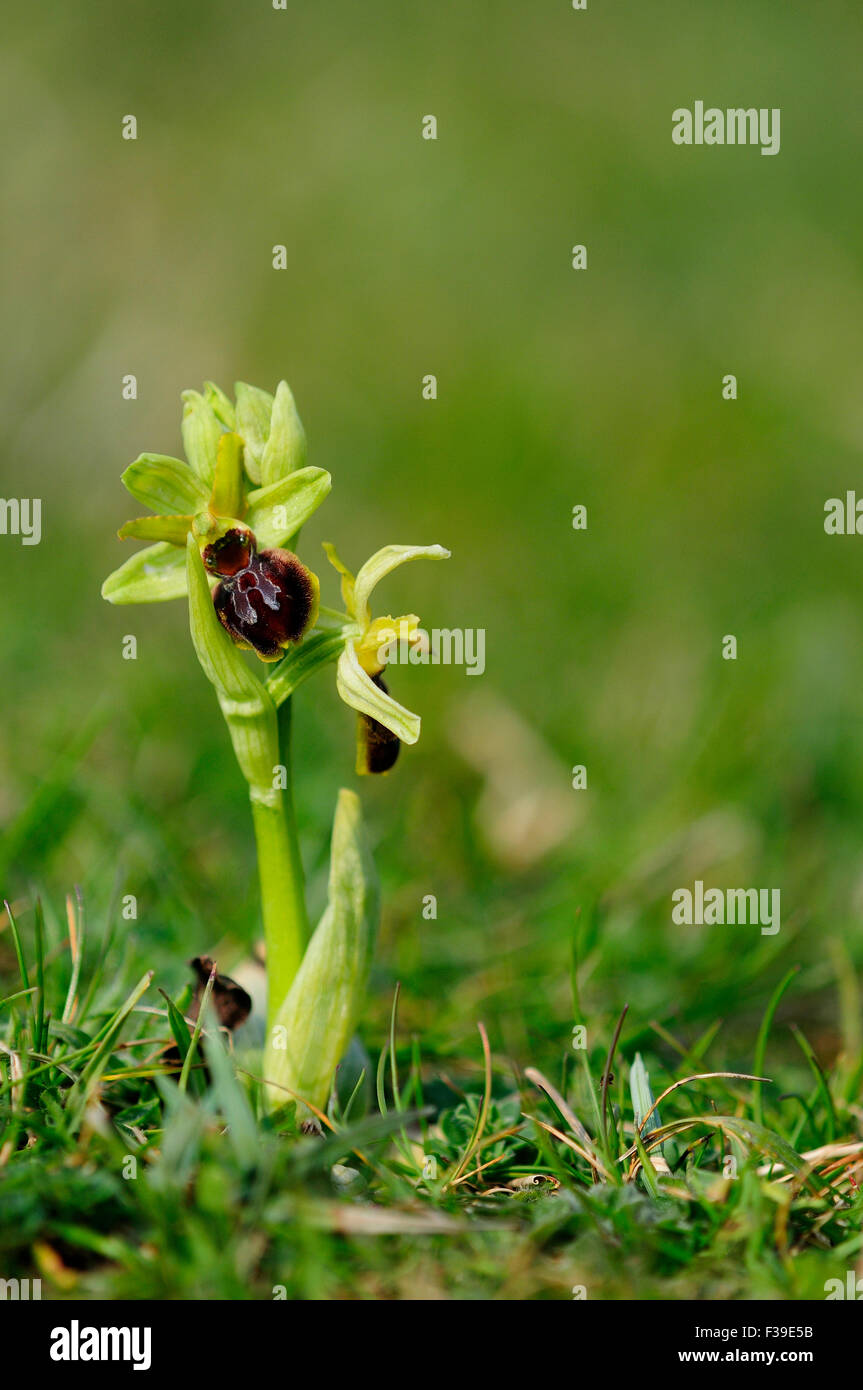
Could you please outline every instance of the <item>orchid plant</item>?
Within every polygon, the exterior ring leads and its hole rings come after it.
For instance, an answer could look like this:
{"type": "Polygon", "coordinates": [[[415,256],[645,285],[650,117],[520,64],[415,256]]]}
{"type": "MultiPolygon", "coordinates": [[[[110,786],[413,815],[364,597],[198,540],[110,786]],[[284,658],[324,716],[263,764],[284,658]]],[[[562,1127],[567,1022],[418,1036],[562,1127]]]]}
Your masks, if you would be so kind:
{"type": "Polygon", "coordinates": [[[397,567],[414,558],[445,558],[450,553],[440,546],[386,545],[352,575],[330,544],[323,548],[341,580],[343,610],[321,607],[319,578],[295,554],[300,530],[331,490],[330,473],[306,464],[306,440],[291,390],[283,380],[274,394],[237,382],[234,402],[214,384],[183,393],[182,437],[187,460],[144,453],[121,475],[128,492],[152,513],[125,523],[118,536],[151,542],[106,578],[101,594],[112,604],[153,603],[187,596],[192,640],[201,668],[214,687],[249,794],[257,848],[268,979],[268,1016],[263,1075],[273,1104],[291,1095],[315,1108],[324,1106],[361,1012],[379,913],[379,887],[363,829],[359,797],[350,789],[339,792],[334,820],[327,908],[314,932],[310,933],[291,782],[290,703],[299,685],[334,662],[338,693],[357,715],[357,773],[382,775],[393,767],[401,745],[418,741],[421,719],[391,697],[384,680],[388,635],[396,629],[419,641],[417,616],[371,618],[370,600],[378,583],[397,567]],[[258,662],[271,666],[265,678],[258,662]]]}

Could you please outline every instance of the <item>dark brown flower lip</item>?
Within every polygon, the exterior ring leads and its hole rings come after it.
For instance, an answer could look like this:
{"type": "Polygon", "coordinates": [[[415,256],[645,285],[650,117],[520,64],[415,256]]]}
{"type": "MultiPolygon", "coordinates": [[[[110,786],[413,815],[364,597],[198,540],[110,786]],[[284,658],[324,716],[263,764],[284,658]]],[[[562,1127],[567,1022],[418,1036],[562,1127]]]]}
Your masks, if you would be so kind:
{"type": "Polygon", "coordinates": [[[245,528],[232,528],[219,540],[206,547],[203,558],[207,568],[222,577],[212,597],[219,619],[234,641],[252,648],[265,660],[276,660],[287,645],[300,640],[310,620],[315,602],[315,592],[311,574],[292,552],[279,549],[257,550],[256,536],[245,528]]]}
{"type": "Polygon", "coordinates": [[[201,554],[205,567],[212,572],[224,578],[232,577],[247,568],[257,551],[257,542],[253,533],[245,527],[234,527],[225,532],[223,536],[206,546],[201,554]]]}
{"type": "MultiPolygon", "coordinates": [[[[358,715],[358,753],[357,772],[376,775],[386,773],[392,769],[398,757],[401,745],[399,738],[382,724],[370,716],[363,714],[358,715]]],[[[389,693],[387,686],[380,675],[370,677],[374,684],[385,694],[389,693]]]]}

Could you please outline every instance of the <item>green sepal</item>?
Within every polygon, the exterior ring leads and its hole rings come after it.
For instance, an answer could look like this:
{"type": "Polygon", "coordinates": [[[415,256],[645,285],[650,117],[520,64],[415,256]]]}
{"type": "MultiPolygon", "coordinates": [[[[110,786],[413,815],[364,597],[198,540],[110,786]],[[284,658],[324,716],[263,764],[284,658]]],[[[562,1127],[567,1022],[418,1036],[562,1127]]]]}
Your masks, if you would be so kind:
{"type": "Polygon", "coordinates": [[[135,539],[166,542],[176,546],[183,546],[190,531],[194,519],[192,515],[154,515],[129,520],[117,532],[119,539],[135,539]]]}
{"type": "Polygon", "coordinates": [[[216,466],[210,502],[210,507],[213,512],[220,516],[240,517],[245,507],[243,481],[243,442],[236,432],[227,432],[222,434],[218,442],[216,466]]]}
{"type": "Polygon", "coordinates": [[[257,538],[259,549],[279,547],[294,537],[322,503],[331,490],[332,482],[331,475],[324,469],[308,467],[296,471],[268,486],[251,491],[247,497],[248,510],[245,521],[257,538]]]}
{"type": "Polygon", "coordinates": [[[104,599],[115,605],[161,602],[185,596],[187,589],[186,566],[184,552],[173,545],[162,542],[139,551],[107,577],[102,586],[101,593],[104,599]]]}
{"type": "Polygon", "coordinates": [[[236,414],[234,405],[226,393],[213,382],[207,381],[204,384],[204,398],[226,430],[233,431],[236,427],[236,414]]]}
{"type": "Polygon", "coordinates": [[[253,798],[270,805],[279,804],[280,792],[273,787],[273,771],[280,761],[275,707],[263,684],[252,672],[220,622],[215,610],[208,580],[196,539],[191,534],[187,541],[186,560],[191,636],[200,665],[215,689],[229,730],[237,759],[253,798]]]}
{"type": "Polygon", "coordinates": [[[342,700],[353,709],[376,720],[398,737],[401,742],[411,745],[417,742],[421,729],[421,720],[419,716],[405,708],[377,686],[360,665],[353,643],[349,641],[345,646],[338,660],[337,671],[337,689],[342,700]]]}
{"type": "Polygon", "coordinates": [[[303,467],[306,455],[306,439],[304,430],[297,411],[293,395],[286,381],[280,381],[274,398],[268,438],[261,457],[261,484],[265,487],[277,482],[292,472],[303,467]]]}
{"type": "Polygon", "coordinates": [[[347,1050],[361,1014],[379,915],[380,896],[378,880],[363,828],[360,801],[355,793],[344,789],[339,792],[333,830],[327,907],[306,949],[301,966],[277,1014],[275,1027],[266,1056],[266,1081],[276,1083],[272,1090],[279,1099],[286,1100],[284,1088],[321,1109],[326,1105],[336,1068],[347,1050]]]}
{"type": "Polygon", "coordinates": [[[200,393],[193,390],[186,390],[181,393],[184,405],[181,429],[185,453],[192,468],[209,490],[212,486],[215,474],[219,439],[223,431],[220,421],[213,408],[200,393]]]}
{"type": "Polygon", "coordinates": [[[270,424],[273,406],[273,397],[270,393],[243,382],[236,382],[235,386],[236,404],[236,429],[245,442],[244,457],[246,471],[252,482],[259,486],[261,482],[261,462],[270,431],[270,424]]]}
{"type": "Polygon", "coordinates": [[[157,513],[195,513],[207,504],[208,492],[188,464],[169,456],[146,453],[139,456],[123,473],[121,480],[128,491],[136,500],[157,513]]]}

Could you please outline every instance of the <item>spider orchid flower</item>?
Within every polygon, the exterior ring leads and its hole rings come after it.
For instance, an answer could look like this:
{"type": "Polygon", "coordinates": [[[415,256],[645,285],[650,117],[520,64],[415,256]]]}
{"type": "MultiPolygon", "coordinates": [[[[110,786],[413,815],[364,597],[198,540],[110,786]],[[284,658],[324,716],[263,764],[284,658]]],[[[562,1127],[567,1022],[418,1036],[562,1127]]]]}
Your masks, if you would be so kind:
{"type": "Polygon", "coordinates": [[[377,584],[390,572],[408,561],[419,558],[448,559],[451,553],[440,545],[423,546],[389,545],[376,552],[354,576],[341,561],[332,545],[326,544],[324,548],[330,562],[340,575],[343,600],[350,623],[345,630],[346,639],[337,663],[337,689],[342,700],[358,714],[356,771],[360,774],[388,772],[395,763],[401,743],[414,744],[420,738],[421,718],[397,702],[390,694],[382,676],[388,652],[398,636],[413,645],[420,640],[419,619],[416,615],[372,617],[369,600],[377,584]]]}
{"type": "Polygon", "coordinates": [[[151,541],[110,575],[102,585],[102,597],[114,604],[152,603],[187,596],[186,541],[194,535],[215,589],[214,600],[220,620],[237,645],[253,648],[264,661],[275,661],[313,625],[317,611],[318,580],[291,551],[297,534],[330,491],[331,477],[324,469],[301,466],[305,457],[305,438],[290,389],[283,381],[274,395],[242,383],[236,385],[236,405],[216,386],[208,382],[203,393],[185,391],[182,434],[188,462],[160,454],[142,454],[121,476],[130,494],[156,514],[132,519],[119,529],[119,538],[151,541]]]}

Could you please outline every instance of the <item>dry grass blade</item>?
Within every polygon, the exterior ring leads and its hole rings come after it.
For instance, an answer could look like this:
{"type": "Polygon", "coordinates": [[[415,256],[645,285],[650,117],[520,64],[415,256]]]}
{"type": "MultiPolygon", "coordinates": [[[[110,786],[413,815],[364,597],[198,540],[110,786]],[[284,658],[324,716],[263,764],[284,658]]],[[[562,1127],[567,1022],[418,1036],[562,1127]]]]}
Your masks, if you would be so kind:
{"type": "Polygon", "coordinates": [[[524,1073],[527,1079],[540,1089],[545,1092],[582,1144],[590,1147],[593,1143],[592,1138],[585,1127],[576,1116],[564,1098],[552,1083],[536,1068],[528,1067],[524,1073]]]}
{"type": "Polygon", "coordinates": [[[591,1167],[598,1171],[605,1181],[609,1181],[609,1175],[598,1158],[585,1150],[571,1138],[555,1127],[533,1116],[526,1115],[526,1118],[531,1119],[543,1129],[570,1148],[589,1163],[591,1167]]]}
{"type": "Polygon", "coordinates": [[[624,1007],[617,1023],[610,1045],[601,1084],[601,1120],[603,1149],[607,1154],[607,1098],[611,1075],[612,1064],[622,1029],[629,1007],[628,1002],[624,1007]]]}
{"type": "MultiPolygon", "coordinates": [[[[854,1141],[846,1143],[832,1143],[801,1153],[800,1158],[814,1165],[823,1161],[848,1157],[863,1158],[863,1141],[854,1141]]],[[[758,1171],[760,1173],[769,1171],[770,1166],[775,1167],[775,1164],[766,1166],[758,1171]]]]}
{"type": "Polygon", "coordinates": [[[478,1229],[513,1230],[514,1226],[496,1221],[492,1223],[479,1223],[474,1220],[468,1224],[441,1212],[403,1211],[370,1206],[346,1205],[342,1203],[326,1203],[302,1209],[302,1216],[311,1225],[345,1235],[383,1236],[390,1235],[457,1235],[478,1229]]]}
{"type": "Polygon", "coordinates": [[[595,1156],[593,1140],[586,1128],[579,1120],[557,1088],[536,1068],[530,1067],[525,1069],[525,1077],[545,1093],[562,1116],[588,1152],[590,1162],[595,1174],[599,1174],[600,1168],[595,1156]]]}
{"type": "MultiPolygon", "coordinates": [[[[795,1189],[799,1189],[809,1175],[815,1175],[827,1185],[818,1194],[823,1197],[830,1196],[843,1203],[847,1200],[840,1189],[840,1185],[859,1187],[859,1174],[863,1167],[863,1140],[845,1143],[831,1143],[803,1153],[799,1156],[806,1165],[802,1174],[796,1174],[787,1169],[775,1177],[777,1183],[788,1183],[795,1189]]],[[[777,1167],[783,1167],[781,1162],[761,1165],[758,1170],[759,1177],[774,1173],[777,1167]]]]}
{"type": "Polygon", "coordinates": [[[720,1077],[752,1080],[762,1082],[771,1082],[770,1078],[755,1076],[749,1074],[727,1071],[718,1071],[714,1072],[694,1074],[674,1082],[662,1092],[645,1115],[639,1127],[639,1134],[643,1134],[644,1126],[666,1097],[678,1088],[693,1081],[720,1077]]]}
{"type": "MultiPolygon", "coordinates": [[[[485,1137],[476,1146],[474,1151],[477,1155],[485,1148],[519,1132],[520,1126],[513,1126],[485,1137]]],[[[464,1174],[452,1183],[453,1187],[462,1183],[466,1183],[488,1168],[503,1161],[504,1155],[493,1158],[478,1166],[469,1172],[464,1174]]]]}
{"type": "Polygon", "coordinates": [[[74,1022],[78,1006],[78,989],[83,955],[84,939],[84,926],[83,903],[79,888],[74,896],[69,893],[66,898],[66,909],[72,970],[66,998],[61,1018],[64,1023],[74,1022]]]}

